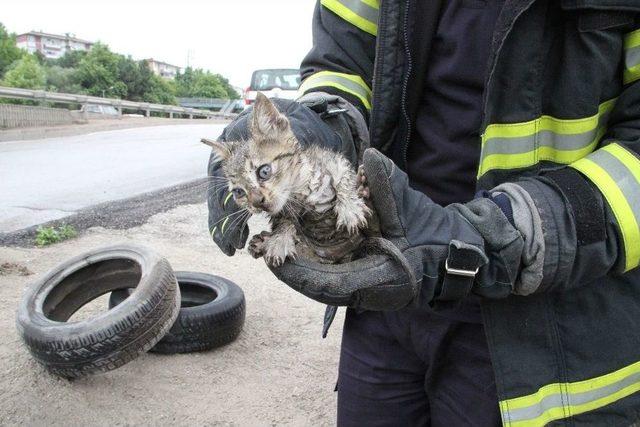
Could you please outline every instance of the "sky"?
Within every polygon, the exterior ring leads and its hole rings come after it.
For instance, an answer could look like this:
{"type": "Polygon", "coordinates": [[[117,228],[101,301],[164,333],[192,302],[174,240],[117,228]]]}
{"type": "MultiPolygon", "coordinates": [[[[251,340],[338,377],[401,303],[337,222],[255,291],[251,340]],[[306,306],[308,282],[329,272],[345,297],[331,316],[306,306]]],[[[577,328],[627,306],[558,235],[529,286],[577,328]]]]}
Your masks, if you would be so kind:
{"type": "Polygon", "coordinates": [[[315,0],[128,0],[26,0],[18,1],[4,0],[1,9],[0,20],[10,32],[21,33],[33,30],[59,34],[72,33],[78,38],[106,43],[113,51],[138,59],[151,58],[183,67],[189,65],[219,73],[228,78],[233,85],[245,89],[249,84],[252,71],[261,68],[298,68],[301,60],[311,47],[311,21],[315,0]]]}

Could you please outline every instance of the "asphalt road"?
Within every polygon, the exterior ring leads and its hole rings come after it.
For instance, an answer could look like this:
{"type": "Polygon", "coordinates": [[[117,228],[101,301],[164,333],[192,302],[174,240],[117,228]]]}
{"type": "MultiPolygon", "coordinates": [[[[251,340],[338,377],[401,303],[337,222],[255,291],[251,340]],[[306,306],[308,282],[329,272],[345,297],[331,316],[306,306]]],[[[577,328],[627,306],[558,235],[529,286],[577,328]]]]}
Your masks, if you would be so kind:
{"type": "Polygon", "coordinates": [[[102,132],[85,135],[27,141],[0,142],[0,233],[8,233],[38,224],[72,215],[85,208],[102,203],[124,199],[191,181],[204,177],[210,149],[198,141],[203,137],[216,138],[226,125],[222,123],[148,127],[102,132]]]}

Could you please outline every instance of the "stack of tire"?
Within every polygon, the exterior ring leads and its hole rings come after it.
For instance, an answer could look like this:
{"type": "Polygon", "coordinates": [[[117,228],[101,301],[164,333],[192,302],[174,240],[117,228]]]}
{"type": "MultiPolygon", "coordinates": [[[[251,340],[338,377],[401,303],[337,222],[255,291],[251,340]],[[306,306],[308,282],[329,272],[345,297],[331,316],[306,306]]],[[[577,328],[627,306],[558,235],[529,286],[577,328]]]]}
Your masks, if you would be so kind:
{"type": "Polygon", "coordinates": [[[243,327],[245,316],[245,300],[243,292],[238,286],[224,278],[207,274],[188,272],[174,272],[167,260],[146,247],[126,244],[90,251],[64,262],[27,287],[17,314],[17,327],[20,335],[34,358],[51,372],[66,378],[75,378],[93,373],[113,370],[127,363],[147,351],[168,354],[209,350],[229,343],[236,339],[243,327]],[[110,292],[109,310],[87,320],[69,321],[72,315],[89,302],[110,292]]]}

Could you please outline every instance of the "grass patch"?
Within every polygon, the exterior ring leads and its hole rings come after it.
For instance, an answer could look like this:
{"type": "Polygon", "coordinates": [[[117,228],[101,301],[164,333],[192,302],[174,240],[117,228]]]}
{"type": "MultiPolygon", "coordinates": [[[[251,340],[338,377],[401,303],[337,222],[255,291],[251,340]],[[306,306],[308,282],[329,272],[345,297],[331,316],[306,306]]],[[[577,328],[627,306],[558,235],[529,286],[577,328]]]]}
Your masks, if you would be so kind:
{"type": "Polygon", "coordinates": [[[36,245],[41,246],[45,246],[63,241],[77,236],[77,232],[73,226],[65,224],[59,227],[38,227],[36,234],[36,245]]]}

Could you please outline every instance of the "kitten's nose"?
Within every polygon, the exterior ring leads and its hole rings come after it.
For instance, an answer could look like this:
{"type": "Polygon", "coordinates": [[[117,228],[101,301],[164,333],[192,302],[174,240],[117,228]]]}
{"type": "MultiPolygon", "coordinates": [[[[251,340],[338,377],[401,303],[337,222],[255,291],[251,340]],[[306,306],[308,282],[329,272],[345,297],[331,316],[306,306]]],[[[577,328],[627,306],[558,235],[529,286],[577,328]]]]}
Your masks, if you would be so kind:
{"type": "Polygon", "coordinates": [[[261,192],[256,190],[252,190],[250,193],[249,197],[251,204],[255,207],[259,208],[263,207],[265,201],[265,197],[261,192]]]}

